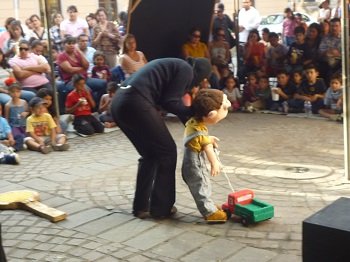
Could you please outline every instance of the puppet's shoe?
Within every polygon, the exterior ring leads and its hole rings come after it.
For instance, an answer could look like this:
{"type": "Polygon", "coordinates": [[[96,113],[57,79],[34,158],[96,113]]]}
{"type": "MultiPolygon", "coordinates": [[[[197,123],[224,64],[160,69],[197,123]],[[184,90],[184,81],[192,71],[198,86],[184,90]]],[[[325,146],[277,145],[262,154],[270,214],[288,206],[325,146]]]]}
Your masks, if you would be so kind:
{"type": "Polygon", "coordinates": [[[221,210],[217,210],[217,211],[206,217],[205,220],[209,223],[225,223],[227,220],[227,214],[225,212],[221,210]]]}
{"type": "Polygon", "coordinates": [[[169,214],[164,215],[160,215],[152,213],[151,214],[152,217],[156,219],[163,219],[168,218],[173,216],[177,213],[177,209],[174,205],[171,209],[169,214]]]}

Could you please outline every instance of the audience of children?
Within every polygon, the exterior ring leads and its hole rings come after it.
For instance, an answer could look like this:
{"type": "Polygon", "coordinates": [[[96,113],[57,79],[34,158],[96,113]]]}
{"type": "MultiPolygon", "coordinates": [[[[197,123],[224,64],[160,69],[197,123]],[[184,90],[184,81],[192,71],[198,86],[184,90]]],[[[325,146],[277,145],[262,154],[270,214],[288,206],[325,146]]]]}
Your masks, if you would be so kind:
{"type": "Polygon", "coordinates": [[[18,154],[14,153],[13,150],[14,152],[13,146],[15,145],[15,141],[11,131],[11,128],[8,123],[6,119],[7,118],[2,117],[2,108],[0,105],[0,164],[19,164],[20,159],[19,158],[18,154]]]}
{"type": "Polygon", "coordinates": [[[287,55],[288,51],[288,47],[283,44],[279,43],[279,37],[277,33],[272,32],[270,33],[269,34],[269,41],[270,45],[266,52],[266,58],[267,64],[266,73],[270,76],[276,76],[276,73],[280,70],[285,66],[285,62],[287,55]]]}
{"type": "Polygon", "coordinates": [[[2,115],[2,107],[0,107],[0,144],[7,147],[12,147],[15,145],[15,141],[12,133],[11,128],[9,124],[6,119],[2,115]]]}
{"type": "MultiPolygon", "coordinates": [[[[255,31],[250,32],[252,43],[247,45],[245,56],[247,69],[251,65],[255,72],[249,72],[245,75],[247,82],[241,92],[239,85],[245,78],[236,79],[232,73],[227,63],[219,63],[226,65],[218,70],[213,70],[213,75],[217,80],[208,79],[201,83],[200,89],[221,89],[227,96],[231,104],[229,111],[234,112],[240,110],[247,112],[266,109],[288,113],[304,113],[304,101],[310,101],[312,105],[312,112],[334,120],[342,119],[342,104],[343,100],[341,79],[338,75],[332,76],[328,90],[322,79],[318,79],[319,73],[313,62],[318,62],[319,46],[321,40],[320,25],[313,23],[306,31],[305,24],[301,27],[294,19],[293,12],[286,10],[288,23],[284,29],[283,34],[289,47],[280,43],[279,35],[273,32],[263,31],[264,47],[259,55],[254,53],[261,50],[258,46],[259,34],[255,31]],[[269,87],[269,77],[277,77],[277,85],[269,87]],[[314,32],[318,37],[312,37],[314,32]]],[[[12,139],[5,139],[1,133],[4,129],[0,129],[1,143],[8,140],[7,146],[12,146],[14,151],[21,151],[26,144],[29,149],[46,153],[55,150],[68,150],[67,138],[63,135],[66,131],[67,125],[60,121],[55,108],[52,89],[43,88],[37,92],[36,97],[31,104],[32,113],[30,117],[27,102],[35,95],[28,91],[23,91],[19,83],[13,82],[6,86],[4,78],[13,76],[12,71],[8,66],[0,48],[0,108],[10,128],[12,139]],[[35,119],[46,117],[46,122],[48,129],[26,127],[26,124],[35,125],[35,119]],[[50,115],[54,122],[53,124],[46,115],[50,115]],[[35,133],[42,132],[40,136],[35,133]],[[40,103],[36,98],[41,98],[40,103]]],[[[104,132],[104,128],[109,128],[117,126],[110,114],[110,103],[118,87],[117,83],[113,82],[108,83],[107,93],[102,96],[100,101],[96,101],[92,98],[89,90],[86,86],[84,77],[75,74],[74,82],[74,89],[65,100],[66,112],[74,115],[73,125],[79,135],[83,136],[104,132]],[[99,104],[98,110],[100,114],[98,119],[91,113],[97,108],[95,104],[99,104]]],[[[106,58],[101,51],[96,51],[93,58],[94,64],[91,77],[111,81],[111,69],[105,64],[106,58]]],[[[10,148],[8,160],[9,163],[19,163],[18,155],[13,155],[10,148]]],[[[222,46],[228,45],[222,38],[222,30],[218,30],[217,35],[220,39],[222,46]]],[[[191,40],[199,41],[200,37],[194,34],[201,32],[197,30],[191,34],[191,40]]],[[[2,151],[8,151],[0,149],[0,163],[5,162],[2,151]]],[[[230,61],[230,54],[226,52],[227,60],[230,61]]],[[[217,64],[214,59],[211,55],[213,64],[217,64]]],[[[58,70],[57,77],[61,77],[58,70]]]]}
{"type": "Polygon", "coordinates": [[[301,84],[303,80],[303,70],[301,69],[296,69],[292,71],[291,75],[292,79],[291,79],[293,84],[294,84],[296,89],[299,89],[301,84]]]}
{"type": "Polygon", "coordinates": [[[243,92],[242,101],[245,108],[248,112],[252,112],[254,111],[254,107],[252,106],[252,102],[253,103],[259,99],[256,96],[256,92],[258,80],[257,74],[253,72],[249,72],[251,73],[248,73],[247,82],[244,86],[243,88],[243,92]]]}
{"type": "Polygon", "coordinates": [[[111,103],[112,99],[116,92],[118,88],[118,84],[117,83],[112,81],[107,84],[107,94],[103,95],[101,98],[99,108],[100,115],[99,116],[100,121],[103,123],[106,128],[111,128],[117,126],[113,119],[111,115],[110,108],[111,103]]]}
{"type": "Polygon", "coordinates": [[[269,84],[269,78],[266,76],[260,76],[259,78],[257,87],[255,93],[257,100],[253,103],[252,104],[253,108],[259,110],[263,110],[270,107],[271,101],[271,90],[269,84]]]}
{"type": "Polygon", "coordinates": [[[318,78],[318,69],[312,64],[308,64],[304,70],[305,78],[302,82],[300,86],[294,96],[293,104],[296,109],[301,111],[303,110],[305,101],[310,101],[312,106],[312,114],[318,114],[319,110],[323,108],[324,104],[324,99],[325,93],[327,89],[323,79],[318,78]]]}
{"type": "Polygon", "coordinates": [[[9,94],[11,98],[10,101],[6,103],[5,108],[5,117],[10,125],[12,134],[15,140],[15,144],[10,146],[13,146],[16,151],[19,151],[23,149],[24,139],[26,135],[26,118],[29,114],[28,105],[25,100],[20,98],[21,96],[21,87],[19,83],[13,82],[8,88],[9,94]]]}
{"type": "Polygon", "coordinates": [[[37,93],[37,97],[39,97],[43,99],[45,103],[44,102],[45,109],[44,107],[45,112],[50,114],[54,120],[56,124],[56,133],[58,134],[62,134],[66,133],[67,128],[67,124],[59,119],[59,116],[57,116],[56,108],[55,108],[53,92],[50,90],[46,88],[41,88],[37,93]]]}
{"type": "Polygon", "coordinates": [[[226,95],[228,99],[231,103],[231,108],[230,106],[229,111],[233,111],[232,112],[236,111],[241,108],[242,102],[242,96],[239,89],[239,84],[238,79],[234,78],[234,76],[233,75],[229,75],[229,76],[225,78],[223,91],[226,95]]]}
{"type": "Polygon", "coordinates": [[[336,74],[331,77],[330,86],[327,90],[325,94],[324,100],[324,104],[325,108],[319,110],[320,115],[333,120],[342,121],[343,103],[343,93],[342,80],[341,75],[336,74]]]}
{"type": "Polygon", "coordinates": [[[50,114],[45,112],[48,110],[44,107],[45,102],[42,98],[34,97],[29,104],[31,111],[31,115],[27,118],[26,123],[26,131],[28,135],[24,140],[29,150],[37,151],[46,154],[52,152],[53,150],[58,151],[65,151],[69,149],[69,144],[67,144],[67,137],[63,134],[56,134],[56,124],[50,114]]]}
{"type": "Polygon", "coordinates": [[[92,69],[91,75],[92,73],[92,78],[96,78],[103,79],[109,81],[111,77],[111,73],[108,65],[105,63],[106,59],[105,55],[101,51],[97,51],[94,53],[93,60],[95,65],[92,69]]]}
{"type": "Polygon", "coordinates": [[[301,68],[311,60],[310,54],[309,54],[308,50],[308,46],[306,42],[305,41],[305,29],[300,26],[295,28],[294,33],[296,41],[291,44],[287,55],[288,57],[288,64],[287,68],[290,72],[294,69],[301,68]]]}
{"type": "Polygon", "coordinates": [[[277,86],[272,88],[271,92],[277,94],[277,99],[272,99],[271,103],[270,110],[284,112],[284,113],[288,113],[290,100],[293,98],[295,93],[296,93],[296,89],[294,85],[290,82],[290,77],[287,71],[283,70],[277,73],[277,86]]]}
{"type": "Polygon", "coordinates": [[[104,125],[96,118],[92,114],[92,110],[96,105],[94,100],[92,97],[90,90],[87,89],[85,83],[85,79],[81,74],[76,74],[72,76],[72,81],[74,88],[68,95],[65,104],[66,108],[66,112],[74,115],[73,125],[78,134],[84,136],[92,135],[95,133],[104,133],[104,125]]]}

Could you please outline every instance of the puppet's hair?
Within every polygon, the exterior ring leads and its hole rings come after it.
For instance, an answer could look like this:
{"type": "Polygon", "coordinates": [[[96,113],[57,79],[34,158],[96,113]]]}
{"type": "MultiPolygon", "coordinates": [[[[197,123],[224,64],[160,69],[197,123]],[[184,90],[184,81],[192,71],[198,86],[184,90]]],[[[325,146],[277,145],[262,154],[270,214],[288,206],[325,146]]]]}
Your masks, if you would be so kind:
{"type": "Polygon", "coordinates": [[[211,111],[220,109],[221,106],[223,101],[223,92],[219,90],[215,89],[201,89],[196,95],[193,101],[192,107],[193,107],[194,114],[194,118],[197,120],[201,120],[208,115],[211,111]]]}

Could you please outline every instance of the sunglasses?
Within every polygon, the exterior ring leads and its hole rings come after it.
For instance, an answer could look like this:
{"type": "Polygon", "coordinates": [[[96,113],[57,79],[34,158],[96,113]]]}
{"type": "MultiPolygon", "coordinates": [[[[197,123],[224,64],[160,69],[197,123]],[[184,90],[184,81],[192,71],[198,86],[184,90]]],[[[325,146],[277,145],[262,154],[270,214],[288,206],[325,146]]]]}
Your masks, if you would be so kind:
{"type": "Polygon", "coordinates": [[[195,38],[200,38],[202,36],[198,35],[191,35],[195,38]]]}
{"type": "Polygon", "coordinates": [[[28,48],[21,47],[20,46],[19,51],[28,51],[30,49],[28,48]]]}

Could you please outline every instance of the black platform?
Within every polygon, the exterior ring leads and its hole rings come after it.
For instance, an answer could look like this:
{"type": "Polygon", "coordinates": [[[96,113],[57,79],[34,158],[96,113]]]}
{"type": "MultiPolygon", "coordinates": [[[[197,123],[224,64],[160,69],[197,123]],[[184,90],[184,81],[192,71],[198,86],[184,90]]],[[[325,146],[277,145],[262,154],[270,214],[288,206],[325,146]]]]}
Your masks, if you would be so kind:
{"type": "Polygon", "coordinates": [[[346,262],[350,261],[350,198],[346,198],[342,197],[303,221],[303,227],[302,229],[303,233],[302,253],[304,262],[346,262]]]}

